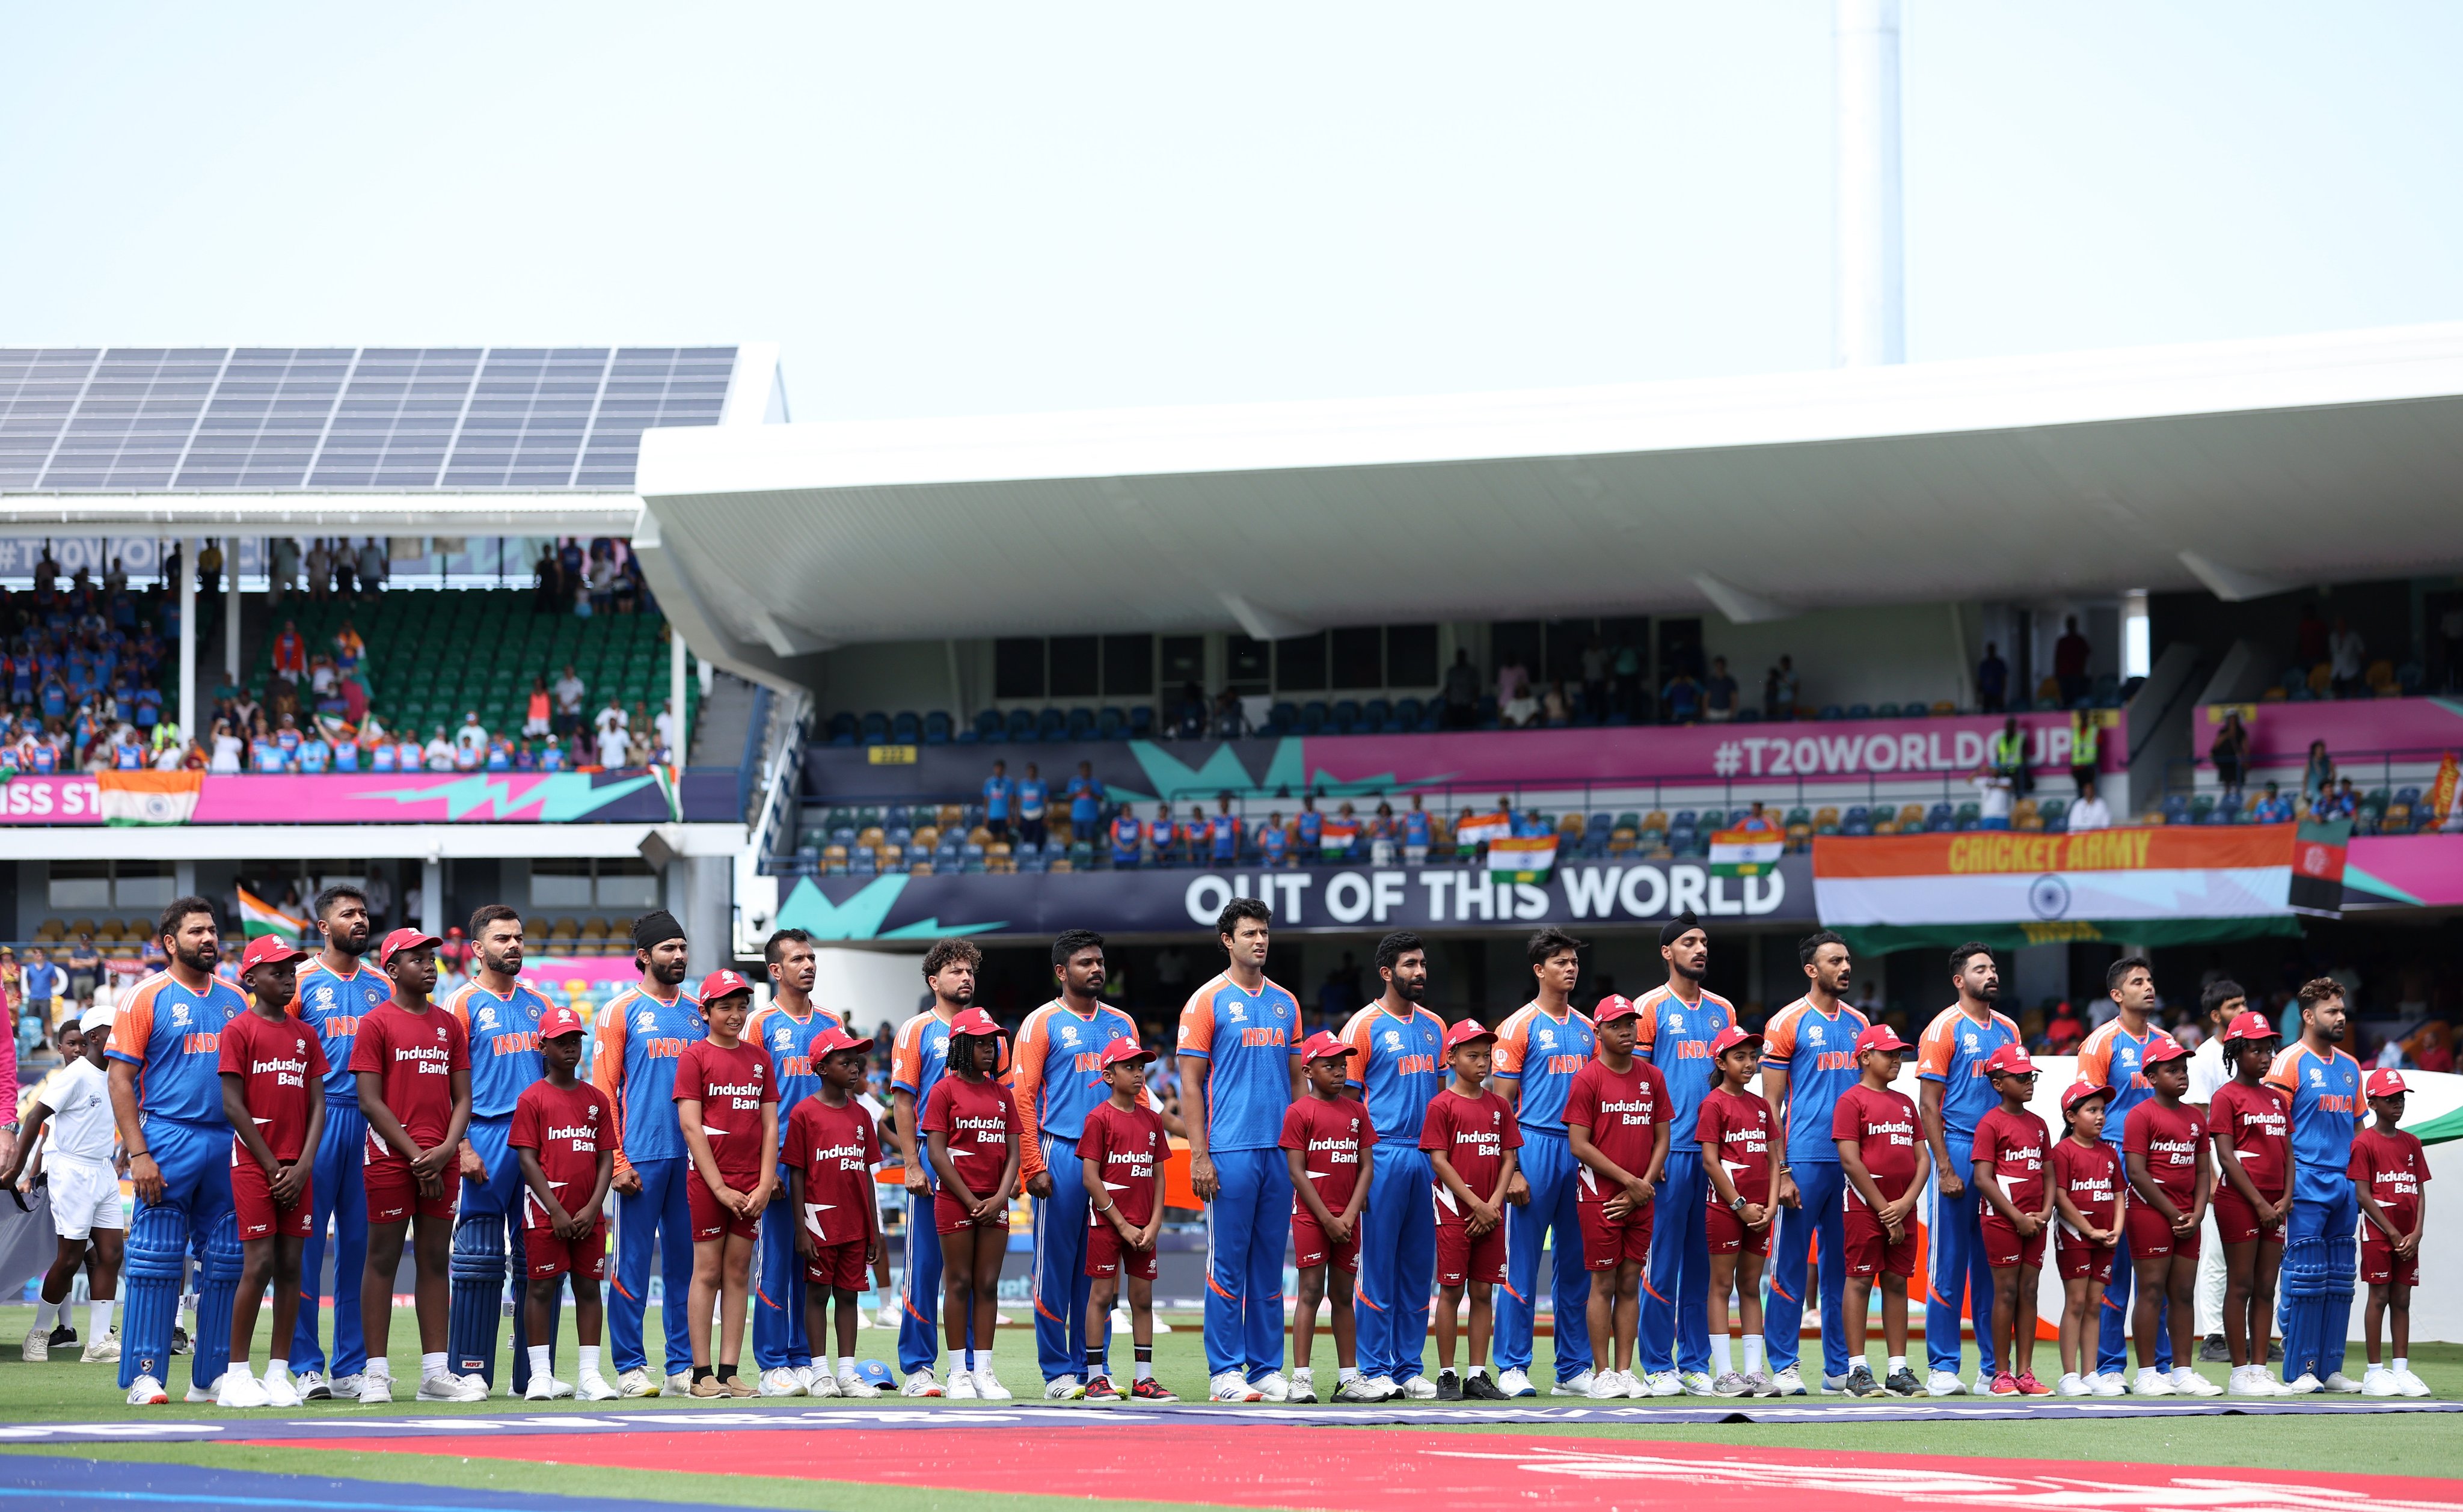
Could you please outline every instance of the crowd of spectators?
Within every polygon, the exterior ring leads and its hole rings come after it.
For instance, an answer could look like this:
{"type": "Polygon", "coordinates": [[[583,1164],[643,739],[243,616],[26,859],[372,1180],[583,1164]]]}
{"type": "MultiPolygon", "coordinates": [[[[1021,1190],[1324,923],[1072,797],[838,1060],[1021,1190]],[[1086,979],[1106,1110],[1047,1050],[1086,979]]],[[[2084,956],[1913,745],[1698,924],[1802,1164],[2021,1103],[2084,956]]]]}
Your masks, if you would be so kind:
{"type": "Polygon", "coordinates": [[[627,542],[607,536],[585,542],[573,536],[543,544],[534,566],[534,612],[541,614],[570,614],[584,616],[637,613],[650,598],[637,560],[627,542]]]}
{"type": "Polygon", "coordinates": [[[0,684],[10,709],[0,729],[0,770],[59,772],[141,768],[178,762],[177,732],[165,725],[160,680],[178,629],[176,598],[155,588],[132,588],[118,559],[98,583],[82,569],[65,581],[47,548],[29,590],[0,596],[0,684]]]}

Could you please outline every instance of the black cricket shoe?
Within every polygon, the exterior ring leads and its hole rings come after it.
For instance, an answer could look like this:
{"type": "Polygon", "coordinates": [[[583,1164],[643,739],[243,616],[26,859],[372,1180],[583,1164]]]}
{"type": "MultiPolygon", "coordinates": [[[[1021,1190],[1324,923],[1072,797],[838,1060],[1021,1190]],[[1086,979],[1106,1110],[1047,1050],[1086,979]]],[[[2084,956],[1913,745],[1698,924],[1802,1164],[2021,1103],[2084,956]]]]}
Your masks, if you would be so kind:
{"type": "Polygon", "coordinates": [[[1471,1399],[1504,1401],[1508,1399],[1506,1394],[1493,1379],[1482,1371],[1469,1376],[1463,1388],[1462,1393],[1465,1398],[1471,1399]]]}
{"type": "Polygon", "coordinates": [[[1923,1393],[1923,1388],[1911,1369],[1903,1368],[1890,1373],[1884,1384],[1888,1392],[1903,1396],[1914,1396],[1923,1393]]]}
{"type": "Polygon", "coordinates": [[[1867,1365],[1858,1363],[1849,1372],[1842,1390],[1845,1394],[1858,1397],[1877,1397],[1886,1395],[1888,1392],[1875,1379],[1867,1365]]]}
{"type": "Polygon", "coordinates": [[[1461,1380],[1456,1374],[1449,1371],[1441,1372],[1437,1383],[1436,1399],[1442,1401],[1459,1401],[1465,1398],[1465,1390],[1461,1380]]]}

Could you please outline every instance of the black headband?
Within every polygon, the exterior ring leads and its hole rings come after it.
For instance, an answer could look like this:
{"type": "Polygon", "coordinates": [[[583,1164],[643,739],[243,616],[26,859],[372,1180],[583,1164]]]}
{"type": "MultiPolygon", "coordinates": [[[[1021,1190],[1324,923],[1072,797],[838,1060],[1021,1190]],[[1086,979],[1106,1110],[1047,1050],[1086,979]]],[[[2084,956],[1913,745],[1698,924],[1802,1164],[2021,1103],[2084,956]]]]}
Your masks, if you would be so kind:
{"type": "Polygon", "coordinates": [[[632,940],[636,950],[650,949],[667,940],[686,938],[686,932],[671,913],[660,909],[638,918],[633,925],[632,940]]]}

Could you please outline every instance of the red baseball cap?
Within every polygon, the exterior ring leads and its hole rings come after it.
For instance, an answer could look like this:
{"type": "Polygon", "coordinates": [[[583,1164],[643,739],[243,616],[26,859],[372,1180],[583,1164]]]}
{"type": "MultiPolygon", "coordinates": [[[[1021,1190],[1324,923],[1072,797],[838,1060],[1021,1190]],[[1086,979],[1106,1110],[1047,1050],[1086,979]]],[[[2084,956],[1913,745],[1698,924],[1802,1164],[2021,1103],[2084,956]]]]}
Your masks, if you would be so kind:
{"type": "Polygon", "coordinates": [[[2082,1103],[2092,1098],[2101,1097],[2108,1100],[2112,1095],[2112,1088],[2084,1080],[2081,1080],[2074,1083],[2063,1091],[2060,1101],[2061,1111],[2065,1113],[2074,1110],[2082,1103]]]}
{"type": "Polygon", "coordinates": [[[740,974],[730,969],[722,968],[708,975],[701,983],[695,994],[696,998],[706,1006],[713,1001],[738,993],[750,994],[752,990],[751,983],[740,974]]]}
{"type": "Polygon", "coordinates": [[[2263,1014],[2256,1011],[2246,1010],[2233,1016],[2222,1038],[2227,1043],[2236,1040],[2257,1041],[2278,1038],[2277,1032],[2263,1014]]]}
{"type": "Polygon", "coordinates": [[[2036,1075],[2037,1068],[2023,1048],[2014,1043],[2006,1043],[1991,1052],[1982,1067],[1988,1075],[1997,1073],[2018,1075],[2036,1075]]]}
{"type": "Polygon", "coordinates": [[[1732,1023],[1715,1037],[1711,1047],[1711,1052],[1713,1059],[1720,1057],[1730,1049],[1748,1043],[1758,1045],[1763,1043],[1763,1035],[1746,1029],[1740,1025],[1732,1023]]]}
{"type": "Polygon", "coordinates": [[[1859,1056],[1869,1050],[1903,1051],[1909,1048],[1887,1024],[1877,1023],[1869,1026],[1860,1033],[1854,1045],[1854,1053],[1859,1056]]]}
{"type": "Polygon", "coordinates": [[[1304,1061],[1335,1057],[1346,1058],[1359,1052],[1357,1048],[1330,1031],[1320,1031],[1305,1039],[1298,1048],[1298,1053],[1304,1061]]]}
{"type": "Polygon", "coordinates": [[[1483,1039],[1494,1041],[1496,1033],[1474,1019],[1468,1017],[1449,1026],[1444,1040],[1444,1048],[1449,1053],[1457,1047],[1483,1039]]]}
{"type": "Polygon", "coordinates": [[[2191,1052],[2176,1040],[2166,1037],[2149,1047],[2141,1057],[2142,1069],[2191,1057],[2191,1052]]]}
{"type": "Polygon", "coordinates": [[[389,964],[394,956],[403,951],[422,946],[433,947],[443,943],[438,937],[406,927],[392,931],[386,936],[380,948],[379,957],[381,966],[389,964]]]}
{"type": "Polygon", "coordinates": [[[2381,1069],[2372,1071],[2366,1079],[2365,1088],[2366,1095],[2372,1098],[2406,1094],[2409,1086],[2398,1069],[2381,1069]]]}
{"type": "Polygon", "coordinates": [[[276,963],[304,958],[308,953],[294,946],[278,936],[263,935],[248,941],[240,965],[243,971],[261,964],[276,963]]]}
{"type": "Polygon", "coordinates": [[[568,1005],[551,1004],[542,1015],[538,1033],[542,1040],[558,1038],[568,1034],[578,1034],[585,1031],[585,1026],[579,1014],[568,1005]]]}
{"type": "Polygon", "coordinates": [[[970,1007],[960,1012],[950,1021],[949,1031],[952,1035],[997,1036],[1002,1032],[995,1021],[983,1009],[970,1007]]]}
{"type": "Polygon", "coordinates": [[[1610,995],[1602,999],[1595,1008],[1592,1017],[1595,1026],[1639,1014],[1640,1010],[1629,999],[1622,995],[1610,995]]]}
{"type": "Polygon", "coordinates": [[[1101,1054],[1099,1065],[1106,1069],[1115,1065],[1150,1061],[1156,1059],[1156,1052],[1146,1048],[1137,1041],[1126,1036],[1121,1036],[1114,1039],[1101,1054]]]}
{"type": "Polygon", "coordinates": [[[825,1026],[810,1047],[809,1055],[816,1060],[837,1053],[852,1049],[869,1052],[877,1043],[871,1038],[857,1039],[839,1026],[825,1026]]]}

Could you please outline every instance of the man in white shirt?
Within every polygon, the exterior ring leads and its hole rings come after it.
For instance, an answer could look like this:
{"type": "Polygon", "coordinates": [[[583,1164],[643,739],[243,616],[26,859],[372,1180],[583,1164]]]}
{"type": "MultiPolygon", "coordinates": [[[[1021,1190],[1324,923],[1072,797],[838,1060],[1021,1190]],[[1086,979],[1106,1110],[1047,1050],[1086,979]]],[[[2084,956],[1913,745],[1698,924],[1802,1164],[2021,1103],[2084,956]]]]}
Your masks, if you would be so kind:
{"type": "Polygon", "coordinates": [[[480,722],[475,710],[466,711],[465,723],[454,735],[456,769],[467,771],[478,769],[484,763],[490,741],[490,733],[480,722]]]}
{"type": "MultiPolygon", "coordinates": [[[[2223,1040],[2233,1019],[2248,1006],[2244,989],[2230,978],[2219,978],[2204,987],[2201,1000],[2208,1032],[2191,1057],[2189,1089],[2185,1100],[2205,1113],[2216,1093],[2234,1075],[2223,1055],[2223,1040]]],[[[2230,1360],[2221,1324],[2228,1277],[2223,1244],[2208,1242],[2201,1248],[2195,1293],[2196,1329],[2202,1340],[2199,1356],[2208,1363],[2230,1360]]]]}
{"type": "Polygon", "coordinates": [[[24,1360],[45,1361],[54,1321],[65,1322],[69,1290],[92,1245],[94,1276],[84,1362],[117,1362],[119,1347],[109,1334],[126,1221],[113,1158],[117,1136],[104,1057],[117,1010],[99,1005],[87,1010],[77,1025],[76,1052],[36,1089],[30,1107],[28,1129],[0,1183],[29,1191],[28,1164],[39,1131],[49,1134],[40,1153],[58,1248],[39,1292],[33,1326],[21,1346],[24,1360]]]}
{"type": "Polygon", "coordinates": [[[2113,821],[2110,811],[2090,779],[2082,794],[2070,807],[2067,817],[2068,832],[2075,833],[2111,828],[2113,821]]]}
{"type": "Polygon", "coordinates": [[[629,741],[629,724],[626,714],[612,692],[608,702],[596,717],[595,721],[600,767],[621,767],[626,764],[626,750],[629,741]]]}
{"type": "Polygon", "coordinates": [[[1975,775],[1973,782],[1979,792],[1978,809],[1980,827],[1985,830],[2003,831],[2010,829],[2014,806],[2012,782],[2006,774],[1989,768],[1975,775]]]}
{"type": "Polygon", "coordinates": [[[367,538],[358,554],[358,569],[360,592],[364,594],[373,594],[380,590],[387,574],[387,562],[383,549],[376,538],[367,538]]]}
{"type": "Polygon", "coordinates": [[[652,722],[659,745],[672,754],[676,750],[675,728],[673,702],[672,698],[664,703],[652,722]]]}
{"type": "Polygon", "coordinates": [[[568,664],[561,675],[552,685],[556,715],[556,733],[570,738],[578,734],[581,724],[582,702],[587,689],[572,665],[568,664]]]}
{"type": "Polygon", "coordinates": [[[2327,642],[2331,673],[2335,692],[2340,696],[2349,696],[2361,689],[2365,649],[2363,637],[2339,616],[2327,642]]]}
{"type": "Polygon", "coordinates": [[[447,740],[445,727],[440,724],[434,727],[431,739],[424,748],[423,754],[426,769],[432,772],[450,772],[456,769],[456,745],[447,740]]]}

